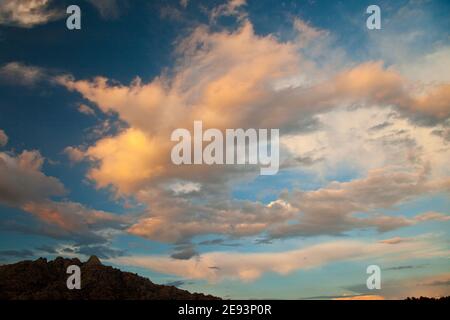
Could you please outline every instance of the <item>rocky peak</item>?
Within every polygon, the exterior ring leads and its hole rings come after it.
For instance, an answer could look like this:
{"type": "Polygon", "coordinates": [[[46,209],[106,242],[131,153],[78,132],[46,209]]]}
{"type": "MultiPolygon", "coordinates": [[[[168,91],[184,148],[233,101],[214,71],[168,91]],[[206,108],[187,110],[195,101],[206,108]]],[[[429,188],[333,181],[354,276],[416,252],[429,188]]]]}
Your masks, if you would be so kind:
{"type": "Polygon", "coordinates": [[[85,263],[85,265],[92,266],[101,266],[102,264],[102,263],[98,257],[96,256],[90,256],[88,260],[85,263]]]}
{"type": "Polygon", "coordinates": [[[112,300],[120,299],[129,300],[159,300],[174,299],[178,300],[219,299],[212,296],[189,292],[172,286],[154,284],[149,279],[108,266],[102,265],[98,257],[92,256],[81,266],[81,290],[68,290],[67,285],[67,267],[80,261],[75,258],[69,259],[59,258],[48,262],[44,259],[39,259],[35,261],[24,261],[13,264],[0,266],[0,301],[5,300],[112,300]]]}
{"type": "Polygon", "coordinates": [[[101,266],[102,264],[100,260],[97,256],[93,255],[86,261],[86,263],[84,264],[92,266],[96,265],[97,266],[101,266]]]}

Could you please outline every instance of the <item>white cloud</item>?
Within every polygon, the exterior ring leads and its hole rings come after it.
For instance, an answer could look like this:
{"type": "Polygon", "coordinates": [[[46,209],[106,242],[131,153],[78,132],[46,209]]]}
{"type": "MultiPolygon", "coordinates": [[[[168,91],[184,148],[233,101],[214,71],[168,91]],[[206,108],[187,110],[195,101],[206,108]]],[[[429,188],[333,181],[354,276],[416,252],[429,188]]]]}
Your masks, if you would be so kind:
{"type": "Polygon", "coordinates": [[[332,172],[336,172],[339,168],[348,167],[364,176],[369,170],[387,166],[395,166],[410,167],[416,165],[429,166],[432,175],[436,177],[449,175],[448,159],[450,158],[450,146],[444,137],[435,133],[445,130],[445,125],[438,124],[431,127],[418,125],[401,116],[395,109],[374,106],[354,109],[348,108],[340,108],[315,116],[318,123],[318,129],[310,132],[282,136],[281,144],[289,150],[295,159],[321,159],[312,163],[306,168],[323,177],[332,172]]]}
{"type": "Polygon", "coordinates": [[[201,189],[201,184],[197,183],[187,182],[178,182],[171,185],[170,184],[170,189],[175,192],[176,195],[183,194],[187,194],[200,191],[201,189]]]}

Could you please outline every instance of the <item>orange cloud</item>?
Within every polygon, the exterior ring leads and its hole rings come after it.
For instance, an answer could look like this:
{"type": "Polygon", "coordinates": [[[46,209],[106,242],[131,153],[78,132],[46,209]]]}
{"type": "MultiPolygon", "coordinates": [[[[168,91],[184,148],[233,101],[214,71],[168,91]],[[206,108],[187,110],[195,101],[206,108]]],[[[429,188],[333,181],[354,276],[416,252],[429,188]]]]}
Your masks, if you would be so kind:
{"type": "Polygon", "coordinates": [[[78,203],[62,201],[62,202],[45,201],[41,202],[29,202],[23,205],[22,209],[32,214],[49,224],[55,225],[65,231],[75,233],[88,233],[97,229],[106,229],[113,226],[118,227],[122,224],[125,226],[127,222],[128,217],[123,217],[102,211],[98,210],[89,209],[78,203]]]}
{"type": "Polygon", "coordinates": [[[62,183],[56,178],[45,175],[41,170],[45,160],[38,151],[24,151],[16,156],[11,153],[0,152],[0,204],[4,204],[18,208],[36,217],[39,222],[33,228],[17,226],[20,228],[26,228],[34,232],[57,238],[73,239],[79,241],[104,242],[106,238],[104,234],[105,230],[116,230],[125,229],[131,222],[130,217],[116,215],[103,211],[88,208],[79,203],[66,201],[54,201],[49,199],[52,197],[65,195],[67,192],[62,183]]]}
{"type": "Polygon", "coordinates": [[[5,146],[8,142],[8,137],[4,131],[0,129],[0,147],[1,147],[5,146]]]}
{"type": "Polygon", "coordinates": [[[407,241],[411,241],[411,239],[409,238],[395,237],[393,238],[381,240],[379,241],[380,243],[391,244],[398,244],[407,241]]]}
{"type": "Polygon", "coordinates": [[[114,137],[101,139],[97,144],[88,148],[84,154],[87,157],[95,161],[101,160],[99,167],[93,169],[89,172],[88,177],[97,182],[98,187],[105,187],[112,185],[117,187],[119,193],[130,193],[134,190],[139,189],[141,183],[158,176],[162,174],[165,169],[163,160],[164,156],[160,153],[164,150],[163,144],[158,144],[158,139],[156,141],[137,129],[129,128],[114,137]]]}
{"type": "MultiPolygon", "coordinates": [[[[176,51],[178,58],[171,75],[164,74],[145,84],[138,78],[128,85],[118,84],[100,76],[92,80],[76,80],[69,76],[58,77],[57,81],[68,89],[79,93],[105,113],[114,113],[129,126],[115,135],[101,138],[83,152],[83,156],[92,161],[87,176],[101,188],[112,187],[117,196],[134,196],[139,202],[149,205],[148,215],[130,227],[129,232],[140,236],[167,241],[175,241],[201,233],[223,233],[238,236],[254,234],[269,230],[273,236],[345,232],[354,228],[375,227],[382,232],[418,222],[404,217],[376,215],[365,219],[352,216],[359,210],[375,210],[378,205],[384,205],[383,199],[372,199],[379,193],[387,197],[388,206],[424,193],[445,189],[441,182],[441,188],[432,188],[416,174],[385,173],[375,174],[371,173],[367,181],[354,181],[362,184],[385,180],[399,186],[399,190],[379,183],[366,193],[348,190],[320,190],[307,196],[323,195],[330,199],[343,195],[343,199],[331,203],[330,207],[342,213],[337,215],[328,214],[326,210],[311,202],[311,208],[293,205],[294,199],[286,202],[294,208],[276,210],[278,220],[266,216],[272,209],[257,202],[249,203],[221,200],[229,197],[229,185],[236,179],[252,179],[256,173],[252,168],[205,166],[174,166],[170,160],[170,133],[177,128],[190,128],[194,120],[202,120],[205,127],[224,128],[279,128],[288,132],[297,132],[300,122],[315,119],[316,115],[345,106],[357,104],[396,108],[406,114],[433,117],[441,119],[449,114],[446,87],[430,87],[424,92],[417,92],[414,85],[393,68],[385,68],[382,62],[369,62],[339,70],[322,70],[316,62],[303,53],[305,41],[326,37],[326,32],[314,28],[299,20],[294,22],[299,38],[283,42],[272,35],[261,36],[254,33],[252,24],[245,18],[237,30],[214,32],[204,26],[197,27],[192,33],[177,43],[176,51]],[[181,181],[202,186],[197,199],[209,199],[207,204],[199,205],[184,195],[167,191],[167,186],[181,181]],[[298,224],[285,223],[295,212],[305,215],[298,224]],[[370,207],[366,206],[363,200],[347,201],[346,196],[361,199],[365,196],[369,197],[370,207]],[[255,219],[253,211],[258,209],[262,212],[255,219]],[[356,203],[360,208],[345,208],[356,203]],[[317,210],[325,214],[314,215],[317,210]],[[293,81],[303,77],[305,81],[293,81]]],[[[416,164],[411,164],[410,171],[417,171],[416,164]]]]}

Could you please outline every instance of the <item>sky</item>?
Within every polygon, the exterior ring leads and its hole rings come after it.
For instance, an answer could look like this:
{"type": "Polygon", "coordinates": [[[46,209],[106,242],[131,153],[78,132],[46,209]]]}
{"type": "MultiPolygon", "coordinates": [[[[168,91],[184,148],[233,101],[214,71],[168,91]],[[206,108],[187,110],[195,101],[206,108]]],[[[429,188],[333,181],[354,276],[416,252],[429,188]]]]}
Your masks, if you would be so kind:
{"type": "Polygon", "coordinates": [[[354,1],[291,0],[171,1],[100,0],[96,1],[4,0],[0,2],[0,264],[11,263],[25,259],[98,256],[103,263],[150,278],[153,282],[234,299],[400,299],[409,296],[442,296],[450,294],[449,252],[450,236],[450,2],[442,0],[354,1]],[[280,131],[280,171],[275,175],[261,175],[258,165],[174,165],[171,161],[171,132],[179,127],[191,130],[196,119],[209,128],[274,128],[280,131]],[[81,30],[68,30],[66,8],[75,3],[81,10],[81,30]],[[373,3],[381,9],[381,29],[368,30],[366,8],[373,3]],[[381,268],[381,289],[368,290],[366,268],[372,264],[381,268]]]}

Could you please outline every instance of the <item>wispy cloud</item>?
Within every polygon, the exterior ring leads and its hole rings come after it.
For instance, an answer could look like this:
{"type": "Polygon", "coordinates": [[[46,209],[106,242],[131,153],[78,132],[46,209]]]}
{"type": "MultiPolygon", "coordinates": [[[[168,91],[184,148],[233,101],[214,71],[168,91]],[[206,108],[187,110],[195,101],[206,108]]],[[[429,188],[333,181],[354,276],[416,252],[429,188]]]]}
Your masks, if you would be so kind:
{"type": "Polygon", "coordinates": [[[3,83],[12,84],[17,84],[26,86],[30,86],[34,85],[46,77],[45,71],[41,68],[35,66],[31,66],[23,64],[19,62],[11,62],[4,65],[0,68],[0,79],[3,83]]]}
{"type": "Polygon", "coordinates": [[[243,281],[254,281],[267,272],[274,272],[282,275],[286,275],[297,270],[304,270],[317,268],[334,262],[370,259],[374,261],[404,259],[411,258],[428,257],[432,254],[438,256],[447,256],[448,252],[442,249],[442,245],[433,243],[425,239],[418,239],[417,241],[392,246],[387,244],[356,241],[337,241],[324,243],[290,251],[274,252],[243,253],[233,252],[210,252],[188,260],[179,260],[161,256],[133,256],[117,258],[111,261],[123,265],[147,268],[161,273],[175,275],[189,279],[206,279],[212,282],[221,281],[225,279],[239,279],[243,281]]]}
{"type": "MultiPolygon", "coordinates": [[[[67,190],[57,178],[45,175],[41,170],[45,160],[38,151],[24,151],[17,155],[4,152],[0,152],[0,199],[0,204],[18,208],[36,217],[43,224],[35,227],[33,232],[56,238],[74,239],[80,242],[104,242],[108,237],[108,230],[117,230],[124,229],[131,222],[127,216],[122,217],[104,211],[88,208],[77,202],[63,201],[52,201],[51,197],[67,195],[67,190]]],[[[20,226],[9,226],[15,229],[24,229],[20,226]]]]}
{"type": "Polygon", "coordinates": [[[4,0],[0,2],[0,24],[17,27],[30,28],[34,26],[44,24],[51,21],[59,19],[65,15],[63,11],[52,7],[52,0],[4,0]]]}

